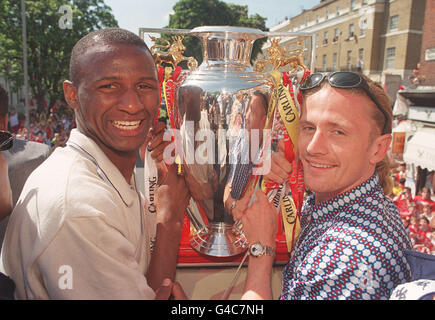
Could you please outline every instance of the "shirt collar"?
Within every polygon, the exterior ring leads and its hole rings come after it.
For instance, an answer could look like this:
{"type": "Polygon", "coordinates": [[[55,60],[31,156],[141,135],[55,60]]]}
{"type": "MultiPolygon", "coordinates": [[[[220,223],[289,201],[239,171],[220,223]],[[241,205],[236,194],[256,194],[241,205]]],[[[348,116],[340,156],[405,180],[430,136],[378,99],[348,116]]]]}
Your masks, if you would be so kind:
{"type": "Polygon", "coordinates": [[[135,179],[133,174],[130,181],[133,185],[129,185],[119,170],[107,156],[93,140],[82,133],[77,129],[73,129],[70,134],[69,140],[77,145],[96,160],[100,168],[121,197],[126,206],[131,207],[137,196],[135,189],[135,179]]]}
{"type": "Polygon", "coordinates": [[[307,204],[310,211],[306,214],[310,214],[314,220],[322,217],[326,219],[335,216],[336,213],[343,211],[343,209],[353,203],[362,196],[366,197],[374,193],[383,192],[379,182],[379,178],[376,172],[369,179],[357,186],[328,200],[317,205],[315,203],[315,194],[310,195],[307,200],[307,204]]]}

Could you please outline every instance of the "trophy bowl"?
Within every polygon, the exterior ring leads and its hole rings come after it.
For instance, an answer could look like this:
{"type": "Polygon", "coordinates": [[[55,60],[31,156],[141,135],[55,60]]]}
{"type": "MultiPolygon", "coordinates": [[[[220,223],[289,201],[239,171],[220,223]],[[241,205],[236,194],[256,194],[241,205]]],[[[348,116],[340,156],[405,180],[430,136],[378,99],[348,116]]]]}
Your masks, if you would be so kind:
{"type": "Polygon", "coordinates": [[[197,69],[189,73],[177,90],[177,108],[179,115],[183,154],[183,172],[195,205],[190,205],[189,210],[197,218],[201,227],[192,235],[191,244],[194,249],[203,254],[214,256],[233,256],[244,252],[248,246],[240,228],[236,228],[231,213],[231,204],[240,199],[252,173],[252,168],[261,145],[261,138],[265,123],[271,90],[271,79],[265,74],[254,71],[250,64],[251,52],[254,41],[265,36],[264,32],[255,29],[236,27],[206,26],[193,29],[189,33],[200,38],[203,48],[203,62],[197,69]],[[251,142],[251,130],[255,130],[257,144],[251,142]]]}
{"type": "MultiPolygon", "coordinates": [[[[151,29],[141,28],[142,38],[144,32],[153,32],[183,34],[195,36],[200,39],[203,50],[203,60],[199,67],[193,58],[182,56],[184,48],[181,37],[174,35],[172,47],[166,39],[163,47],[169,51],[163,53],[155,50],[154,46],[150,48],[159,68],[162,61],[171,64],[173,69],[166,68],[162,94],[165,98],[172,129],[175,130],[176,158],[192,197],[187,212],[191,222],[191,233],[190,244],[197,251],[208,256],[229,257],[245,252],[248,246],[240,222],[235,222],[231,212],[235,205],[243,196],[254,175],[255,168],[261,165],[260,156],[264,156],[265,145],[270,141],[270,105],[277,100],[272,98],[275,83],[273,77],[264,71],[266,59],[258,59],[254,69],[250,62],[253,45],[256,40],[273,35],[257,29],[225,26],[202,26],[191,30],[173,29],[151,29]],[[178,71],[179,77],[171,76],[171,72],[179,62],[186,60],[189,70],[178,71]]],[[[275,69],[288,65],[294,69],[303,64],[300,52],[287,58],[276,39],[268,50],[269,56],[274,56],[273,60],[275,69]]],[[[277,35],[290,36],[286,33],[277,35]]]]}

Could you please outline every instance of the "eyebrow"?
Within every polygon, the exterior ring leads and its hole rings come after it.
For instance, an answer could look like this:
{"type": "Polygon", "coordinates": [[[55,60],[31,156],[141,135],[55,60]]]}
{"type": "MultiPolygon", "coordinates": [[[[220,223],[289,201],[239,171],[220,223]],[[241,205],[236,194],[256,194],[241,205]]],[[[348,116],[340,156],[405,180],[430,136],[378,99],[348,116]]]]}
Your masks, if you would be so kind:
{"type": "MultiPolygon", "coordinates": [[[[122,78],[118,76],[105,76],[107,77],[102,77],[95,80],[94,82],[106,81],[111,80],[122,80],[122,78]]],[[[142,77],[137,80],[142,81],[149,80],[158,81],[158,79],[154,77],[142,77]]]]}
{"type": "MultiPolygon", "coordinates": [[[[352,128],[353,126],[350,124],[343,121],[336,121],[328,120],[326,123],[328,127],[337,128],[342,128],[347,130],[352,128]]],[[[302,120],[302,119],[299,121],[300,125],[305,124],[309,124],[317,127],[317,125],[311,121],[307,120],[302,120]]]]}

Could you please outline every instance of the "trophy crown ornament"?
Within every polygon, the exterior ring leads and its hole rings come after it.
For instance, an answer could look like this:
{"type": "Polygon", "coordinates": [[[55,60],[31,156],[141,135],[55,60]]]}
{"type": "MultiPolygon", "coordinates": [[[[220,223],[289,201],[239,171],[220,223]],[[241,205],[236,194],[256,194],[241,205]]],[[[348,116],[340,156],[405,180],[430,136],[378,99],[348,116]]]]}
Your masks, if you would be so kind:
{"type": "Polygon", "coordinates": [[[167,40],[167,39],[150,36],[150,39],[155,43],[150,49],[150,50],[155,61],[157,67],[161,66],[163,62],[172,65],[173,68],[176,68],[181,61],[187,61],[187,63],[189,70],[193,70],[197,68],[198,64],[196,60],[192,57],[186,57],[182,55],[186,49],[182,41],[184,37],[180,36],[172,36],[172,43],[167,40]],[[161,45],[156,43],[158,41],[162,41],[166,44],[161,45]]]}

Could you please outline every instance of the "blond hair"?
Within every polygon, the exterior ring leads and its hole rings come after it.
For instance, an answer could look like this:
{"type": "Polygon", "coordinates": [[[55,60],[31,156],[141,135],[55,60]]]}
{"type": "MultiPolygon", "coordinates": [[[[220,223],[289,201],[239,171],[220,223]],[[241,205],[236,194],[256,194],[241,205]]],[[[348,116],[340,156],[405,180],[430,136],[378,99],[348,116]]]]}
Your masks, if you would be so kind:
{"type": "MultiPolygon", "coordinates": [[[[374,106],[371,115],[376,124],[376,130],[372,130],[370,135],[372,142],[377,135],[376,132],[381,134],[386,121],[386,134],[390,134],[392,131],[392,102],[387,94],[380,84],[363,75],[361,75],[368,85],[370,90],[376,98],[388,117],[386,120],[383,113],[374,106]]],[[[376,164],[376,170],[382,187],[385,194],[391,194],[394,185],[394,181],[390,174],[394,164],[387,153],[383,159],[376,164]]]]}

